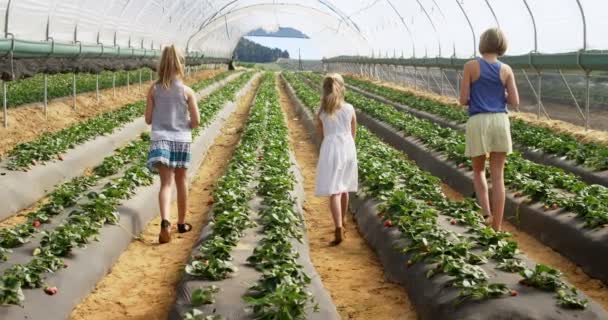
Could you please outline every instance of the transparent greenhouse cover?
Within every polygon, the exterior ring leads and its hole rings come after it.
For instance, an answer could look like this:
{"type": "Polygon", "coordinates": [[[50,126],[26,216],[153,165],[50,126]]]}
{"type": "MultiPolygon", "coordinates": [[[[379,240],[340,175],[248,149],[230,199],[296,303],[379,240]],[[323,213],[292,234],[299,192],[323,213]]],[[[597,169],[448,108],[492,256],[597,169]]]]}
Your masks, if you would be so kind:
{"type": "Polygon", "coordinates": [[[469,57],[476,54],[477,39],[484,29],[497,25],[505,31],[509,40],[509,55],[517,55],[536,51],[542,53],[558,53],[597,49],[608,49],[608,0],[332,0],[262,0],[103,0],[0,0],[0,26],[4,26],[4,36],[22,40],[47,41],[51,39],[58,42],[128,46],[140,48],[156,48],[173,43],[185,49],[202,52],[211,57],[230,57],[239,39],[250,31],[261,27],[267,30],[276,30],[279,26],[296,28],[310,36],[325,57],[343,55],[425,57],[469,57]]]}

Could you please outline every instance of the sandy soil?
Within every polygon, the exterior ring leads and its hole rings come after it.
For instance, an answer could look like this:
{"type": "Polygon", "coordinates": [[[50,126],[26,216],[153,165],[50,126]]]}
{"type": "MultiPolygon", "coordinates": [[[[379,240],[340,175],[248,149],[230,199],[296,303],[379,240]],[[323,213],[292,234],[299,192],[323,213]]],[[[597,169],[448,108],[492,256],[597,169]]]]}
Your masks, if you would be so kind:
{"type": "Polygon", "coordinates": [[[314,197],[314,183],[318,152],[313,143],[309,140],[306,129],[300,124],[285,92],[281,89],[281,101],[282,107],[287,116],[291,144],[305,180],[306,200],[304,204],[304,212],[312,262],[323,281],[324,286],[329,292],[343,319],[416,319],[416,312],[410,301],[404,288],[385,280],[382,266],[375,254],[368,246],[366,242],[359,234],[355,223],[350,215],[346,225],[346,240],[339,246],[335,247],[328,245],[333,238],[334,227],[328,208],[328,198],[314,197]]]}
{"type": "MultiPolygon", "coordinates": [[[[231,116],[223,128],[222,133],[215,141],[198,172],[190,190],[188,222],[194,226],[193,231],[182,235],[175,233],[171,244],[157,245],[160,217],[150,222],[142,235],[143,241],[134,241],[121,256],[108,275],[97,284],[96,289],[73,310],[70,320],[118,320],[122,319],[161,320],[166,319],[170,308],[175,300],[175,289],[180,279],[185,262],[187,261],[193,246],[206,222],[215,182],[224,172],[238,141],[249,112],[249,107],[256,90],[252,90],[249,94],[241,100],[236,112],[231,116]]],[[[177,217],[176,203],[172,209],[172,221],[176,222],[177,217]]]]}
{"type": "MultiPolygon", "coordinates": [[[[548,247],[529,235],[519,230],[513,225],[505,221],[503,224],[503,230],[512,234],[514,239],[518,244],[521,250],[530,258],[536,262],[541,263],[559,269],[563,274],[565,279],[598,303],[605,309],[608,310],[608,287],[599,280],[590,277],[578,266],[568,259],[552,249],[548,247]]],[[[456,201],[462,200],[463,196],[443,183],[442,188],[444,192],[451,200],[456,201]]]]}
{"type": "MultiPolygon", "coordinates": [[[[529,123],[549,128],[557,132],[562,132],[569,133],[575,136],[579,141],[587,143],[596,143],[608,145],[608,131],[606,131],[606,116],[602,113],[594,111],[590,115],[595,118],[591,120],[591,127],[600,130],[585,130],[584,126],[573,124],[574,119],[578,119],[573,107],[562,104],[548,102],[544,102],[545,106],[550,114],[554,119],[550,120],[543,117],[537,120],[536,107],[530,102],[526,103],[522,100],[521,112],[513,112],[509,114],[513,118],[520,119],[529,123]]],[[[398,90],[414,94],[438,101],[446,104],[457,105],[457,101],[454,97],[444,96],[423,90],[420,90],[410,86],[372,79],[355,74],[350,74],[354,77],[398,90]]],[[[577,120],[576,123],[581,122],[577,120]]]]}
{"type": "MultiPolygon", "coordinates": [[[[85,93],[77,95],[76,109],[73,108],[73,99],[69,97],[60,98],[49,101],[48,106],[48,113],[46,119],[43,110],[43,104],[37,103],[20,106],[8,110],[8,125],[7,129],[0,125],[0,157],[19,143],[30,141],[45,133],[55,132],[104,112],[120,108],[126,104],[142,100],[145,96],[146,88],[150,85],[148,81],[140,89],[139,85],[131,85],[129,92],[126,86],[116,88],[116,94],[114,98],[112,89],[100,90],[100,102],[98,103],[94,92],[85,93]]],[[[203,70],[186,79],[188,84],[212,77],[222,70],[203,70]]]]}

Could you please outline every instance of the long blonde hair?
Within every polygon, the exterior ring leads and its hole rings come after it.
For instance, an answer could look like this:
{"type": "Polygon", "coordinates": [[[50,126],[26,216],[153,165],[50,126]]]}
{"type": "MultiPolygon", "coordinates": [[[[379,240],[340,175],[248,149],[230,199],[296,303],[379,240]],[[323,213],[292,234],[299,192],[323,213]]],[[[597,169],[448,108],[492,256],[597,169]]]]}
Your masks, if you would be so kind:
{"type": "Polygon", "coordinates": [[[340,107],[344,101],[344,96],[345,92],[344,81],[341,75],[334,73],[326,76],[323,81],[323,95],[321,99],[321,106],[320,110],[330,116],[332,116],[340,107]]]}
{"type": "Polygon", "coordinates": [[[184,76],[184,57],[174,45],[164,47],[162,54],[160,64],[158,68],[158,75],[159,79],[157,83],[162,84],[164,88],[168,89],[171,85],[173,80],[184,76]]]}

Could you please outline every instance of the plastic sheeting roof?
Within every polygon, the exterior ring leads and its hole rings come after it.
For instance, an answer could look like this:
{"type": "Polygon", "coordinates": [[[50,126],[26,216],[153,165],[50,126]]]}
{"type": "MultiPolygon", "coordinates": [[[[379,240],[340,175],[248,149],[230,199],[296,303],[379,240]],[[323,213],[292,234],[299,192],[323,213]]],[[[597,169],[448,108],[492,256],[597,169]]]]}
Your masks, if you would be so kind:
{"type": "Polygon", "coordinates": [[[23,40],[69,42],[153,48],[172,43],[189,50],[203,52],[206,56],[230,57],[239,39],[250,31],[260,27],[270,30],[276,29],[280,26],[296,28],[310,36],[324,56],[350,55],[424,57],[469,57],[475,54],[477,38],[485,28],[499,25],[506,33],[510,44],[508,54],[515,55],[532,52],[553,53],[571,52],[586,49],[608,49],[608,38],[604,35],[608,27],[608,1],[602,0],[299,0],[84,0],[0,0],[0,27],[4,27],[4,36],[23,40]]]}

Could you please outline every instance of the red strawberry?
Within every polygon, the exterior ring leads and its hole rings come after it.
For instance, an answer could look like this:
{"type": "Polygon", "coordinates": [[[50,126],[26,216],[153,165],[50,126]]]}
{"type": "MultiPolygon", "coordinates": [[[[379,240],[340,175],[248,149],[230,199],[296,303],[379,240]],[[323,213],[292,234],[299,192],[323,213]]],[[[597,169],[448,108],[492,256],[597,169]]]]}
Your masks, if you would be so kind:
{"type": "Polygon", "coordinates": [[[523,193],[519,192],[518,192],[514,194],[514,197],[519,198],[517,197],[522,197],[523,195],[523,193]]]}
{"type": "Polygon", "coordinates": [[[68,265],[65,263],[64,262],[63,268],[68,268],[68,265]]]}
{"type": "Polygon", "coordinates": [[[459,165],[458,163],[458,168],[465,168],[466,167],[466,163],[460,163],[459,165]]]}
{"type": "Polygon", "coordinates": [[[511,296],[518,296],[518,291],[514,290],[511,290],[510,293],[511,296]]]}
{"type": "Polygon", "coordinates": [[[560,207],[555,203],[554,202],[551,206],[552,211],[553,210],[556,210],[560,207]]]}
{"type": "Polygon", "coordinates": [[[58,289],[55,287],[46,287],[44,290],[45,293],[49,295],[54,295],[58,293],[58,289]]]}
{"type": "Polygon", "coordinates": [[[449,222],[453,225],[456,225],[457,223],[458,222],[454,219],[453,219],[449,222]]]}
{"type": "Polygon", "coordinates": [[[35,159],[32,159],[31,162],[32,165],[36,165],[37,163],[35,159]]]}
{"type": "Polygon", "coordinates": [[[58,155],[58,160],[63,161],[64,161],[64,159],[62,155],[58,155]]]}
{"type": "Polygon", "coordinates": [[[212,200],[211,198],[207,203],[207,205],[212,205],[214,202],[213,198],[212,200]]]}
{"type": "Polygon", "coordinates": [[[39,228],[41,226],[41,222],[37,220],[33,221],[32,225],[36,228],[39,228]]]}
{"type": "Polygon", "coordinates": [[[392,223],[391,220],[386,220],[384,224],[385,227],[392,227],[392,223]]]}

